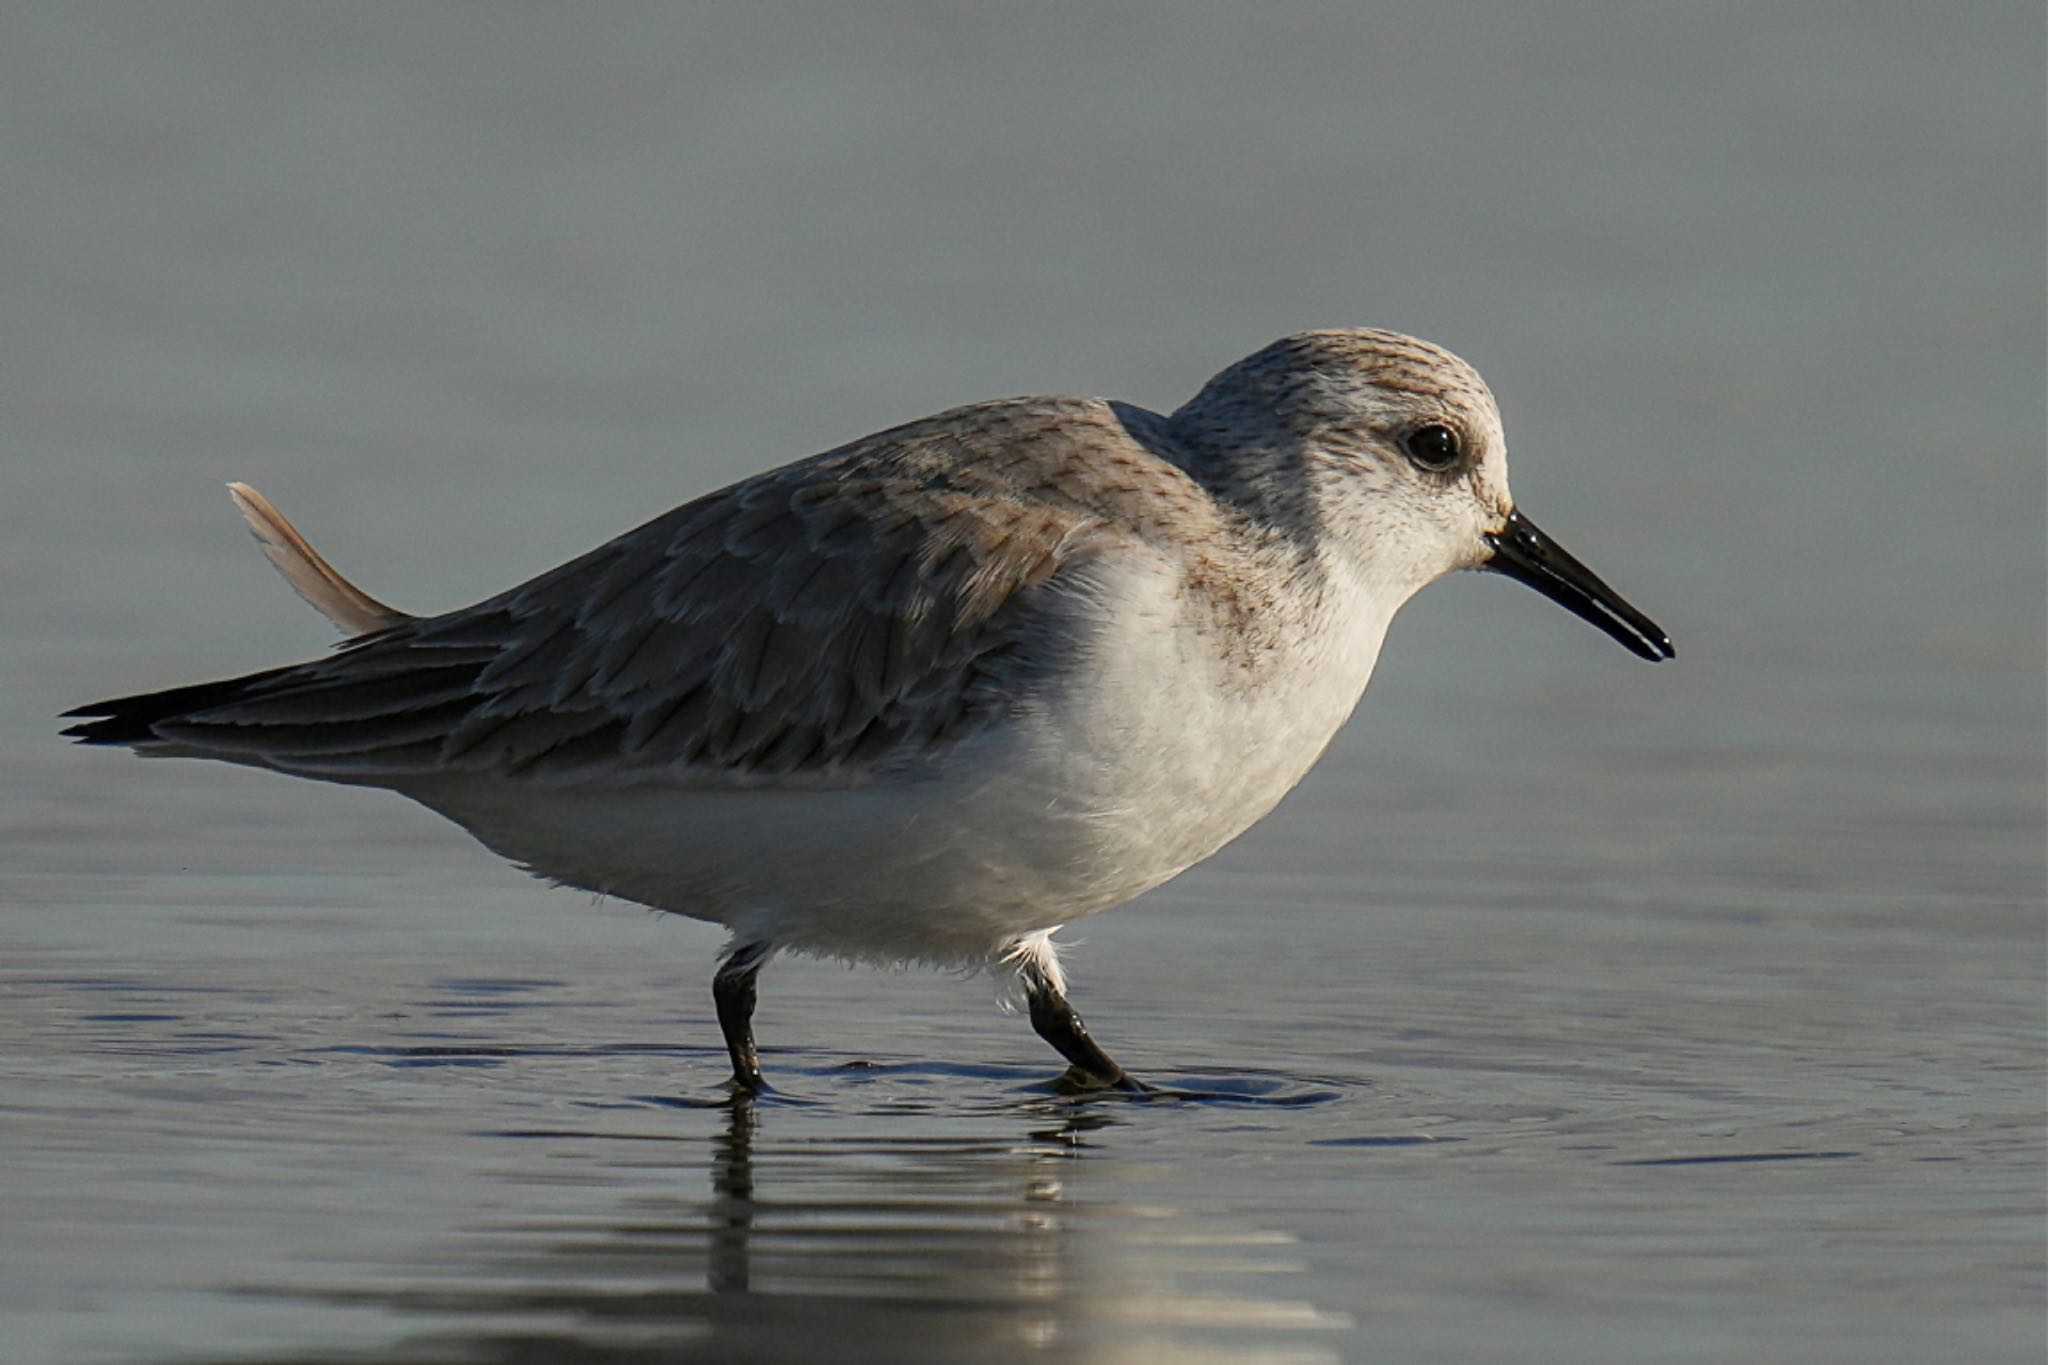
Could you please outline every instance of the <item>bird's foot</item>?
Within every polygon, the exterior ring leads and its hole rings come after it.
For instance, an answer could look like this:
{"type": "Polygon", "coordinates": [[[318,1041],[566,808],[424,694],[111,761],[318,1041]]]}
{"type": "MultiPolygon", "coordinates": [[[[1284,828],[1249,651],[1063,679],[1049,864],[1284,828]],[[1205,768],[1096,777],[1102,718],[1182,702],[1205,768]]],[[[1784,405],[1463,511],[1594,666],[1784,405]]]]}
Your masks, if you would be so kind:
{"type": "Polygon", "coordinates": [[[1137,1079],[1119,1068],[1112,1077],[1076,1065],[1071,1067],[1053,1082],[1054,1089],[1064,1095],[1076,1096],[1111,1091],[1132,1094],[1157,1093],[1156,1088],[1137,1079]]]}

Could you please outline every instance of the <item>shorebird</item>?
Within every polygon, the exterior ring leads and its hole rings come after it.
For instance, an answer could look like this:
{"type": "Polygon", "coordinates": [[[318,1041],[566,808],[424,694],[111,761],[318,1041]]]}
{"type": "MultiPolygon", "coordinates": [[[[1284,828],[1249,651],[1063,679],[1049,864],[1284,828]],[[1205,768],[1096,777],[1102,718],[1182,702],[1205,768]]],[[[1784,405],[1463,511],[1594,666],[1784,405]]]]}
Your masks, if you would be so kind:
{"type": "Polygon", "coordinates": [[[313,661],[80,707],[68,736],[151,755],[200,757],[401,793],[450,818],[500,855],[550,881],[721,924],[731,932],[712,989],[738,1092],[765,1087],[751,1025],[759,970],[776,951],[1013,972],[1037,1032],[1067,1059],[1069,1088],[1144,1089],[1094,1041],[1070,1004],[1051,935],[1060,926],[1134,898],[1217,851],[1265,815],[1312,766],[1362,696],[1393,614],[1424,585],[1460,569],[1489,569],[1525,582],[1652,662],[1674,655],[1668,635],[1540,531],[1512,501],[1497,403],[1475,370],[1442,348],[1389,331],[1328,329],[1289,336],[1224,369],[1171,416],[1096,398],[1025,397],[956,408],[763,473],[680,506],[568,563],[470,607],[421,617],[385,605],[346,581],[251,487],[229,488],[267,554],[301,595],[353,638],[313,661]]]}

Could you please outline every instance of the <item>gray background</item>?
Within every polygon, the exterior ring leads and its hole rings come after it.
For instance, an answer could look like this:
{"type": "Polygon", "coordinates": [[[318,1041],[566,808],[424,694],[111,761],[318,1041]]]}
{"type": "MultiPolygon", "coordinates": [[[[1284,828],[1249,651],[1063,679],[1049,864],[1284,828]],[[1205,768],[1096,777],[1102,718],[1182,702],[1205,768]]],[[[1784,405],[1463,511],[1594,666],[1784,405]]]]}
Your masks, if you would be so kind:
{"type": "Polygon", "coordinates": [[[2043,1323],[2043,41],[2038,6],[1180,4],[1020,6],[13,5],[0,12],[0,670],[1,1329],[20,1360],[276,1358],[905,1359],[2038,1359],[2043,1323]],[[1523,506],[1674,633],[1680,660],[1651,671],[1525,590],[1485,577],[1432,587],[1399,621],[1359,718],[1279,814],[1206,866],[1075,934],[1078,1003],[1130,1065],[1207,1101],[1065,1107],[1040,1091],[1050,1055],[975,982],[778,963],[764,981],[763,1037],[793,1099],[738,1123],[709,1105],[723,1064],[704,991],[717,934],[532,884],[397,798],[65,748],[52,717],[70,704],[308,656],[329,637],[259,561],[219,488],[250,479],[367,589],[417,612],[473,601],[727,480],[952,403],[1019,392],[1092,392],[1171,409],[1214,370],[1280,334],[1315,325],[1385,325],[1433,338],[1479,365],[1503,401],[1523,506]]]}

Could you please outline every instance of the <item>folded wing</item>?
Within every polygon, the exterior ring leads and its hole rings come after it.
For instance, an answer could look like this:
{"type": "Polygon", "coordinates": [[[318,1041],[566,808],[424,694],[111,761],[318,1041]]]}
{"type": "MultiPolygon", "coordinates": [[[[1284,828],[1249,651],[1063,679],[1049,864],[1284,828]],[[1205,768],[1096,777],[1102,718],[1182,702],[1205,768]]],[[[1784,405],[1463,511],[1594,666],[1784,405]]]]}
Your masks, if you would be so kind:
{"type": "Polygon", "coordinates": [[[222,682],[98,704],[72,714],[97,718],[66,732],[86,741],[224,759],[337,780],[401,786],[411,775],[463,773],[569,777],[591,770],[678,769],[720,781],[808,774],[854,781],[873,768],[927,759],[998,722],[1064,643],[1039,594],[1105,530],[1101,517],[1068,493],[1075,466],[1130,441],[1101,404],[1062,400],[991,406],[942,415],[770,473],[687,504],[555,570],[480,604],[437,617],[412,618],[332,588],[346,583],[291,531],[285,558],[307,569],[293,585],[343,627],[394,617],[329,658],[222,682]]]}

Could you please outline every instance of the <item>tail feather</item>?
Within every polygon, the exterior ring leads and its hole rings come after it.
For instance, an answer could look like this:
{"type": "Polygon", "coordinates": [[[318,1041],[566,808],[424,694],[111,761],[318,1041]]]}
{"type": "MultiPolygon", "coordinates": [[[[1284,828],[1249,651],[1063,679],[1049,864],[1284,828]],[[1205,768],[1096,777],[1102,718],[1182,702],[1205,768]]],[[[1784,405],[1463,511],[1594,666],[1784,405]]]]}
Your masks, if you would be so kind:
{"type": "Polygon", "coordinates": [[[299,595],[345,633],[354,637],[417,619],[366,594],[337,572],[265,497],[245,483],[232,482],[227,485],[231,497],[267,557],[299,595]]]}

